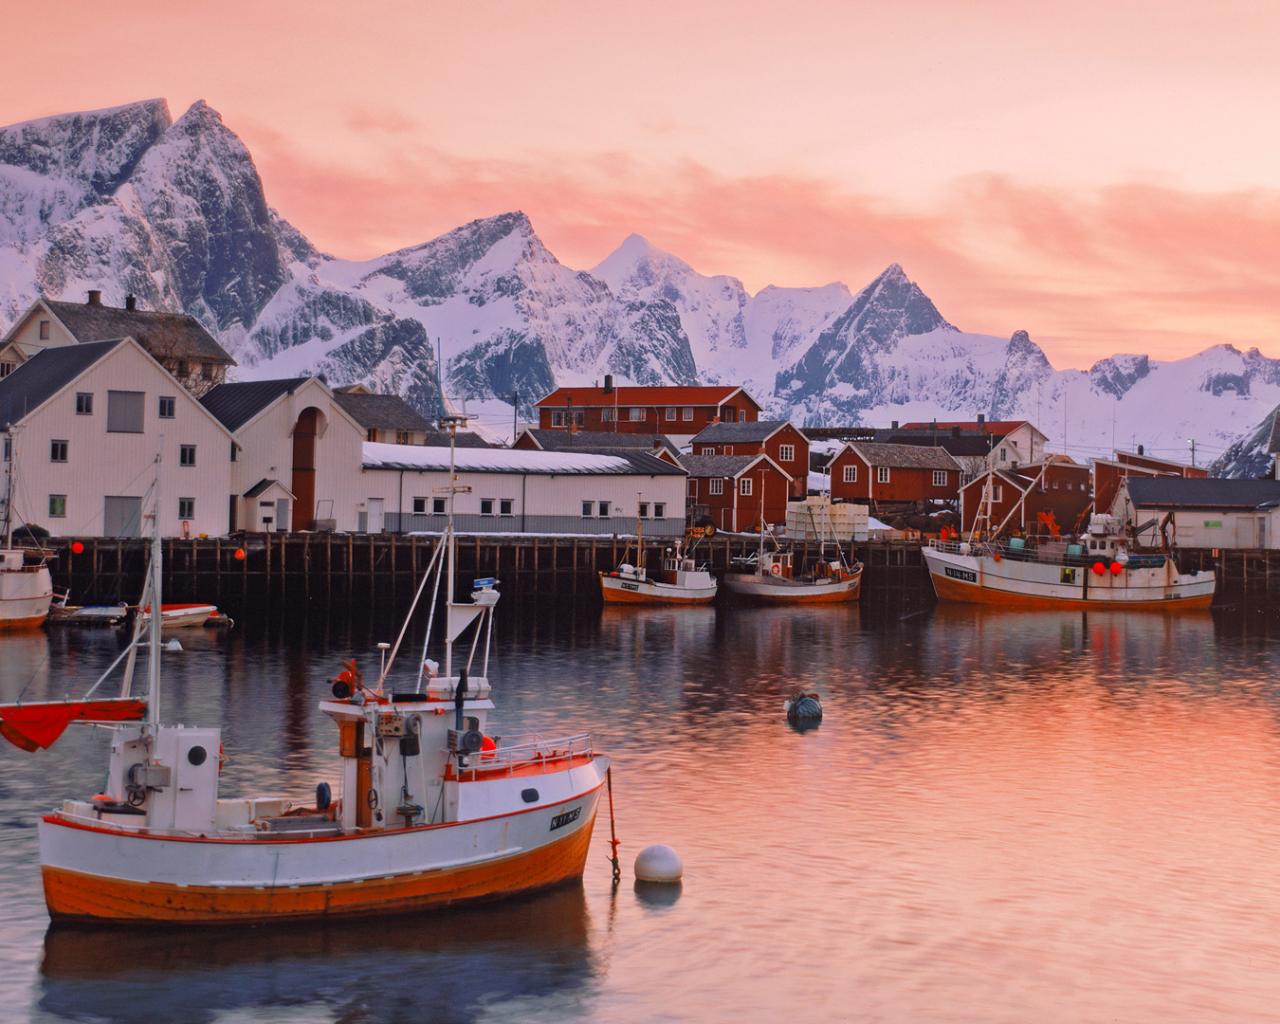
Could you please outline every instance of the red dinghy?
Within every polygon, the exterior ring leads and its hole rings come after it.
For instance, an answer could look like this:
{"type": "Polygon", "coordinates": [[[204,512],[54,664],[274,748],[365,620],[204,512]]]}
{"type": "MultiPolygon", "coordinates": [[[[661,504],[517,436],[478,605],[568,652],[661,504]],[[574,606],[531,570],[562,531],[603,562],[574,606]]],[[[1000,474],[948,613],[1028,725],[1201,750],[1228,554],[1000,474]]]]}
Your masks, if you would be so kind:
{"type": "Polygon", "coordinates": [[[29,752],[50,747],[72,722],[115,722],[138,721],[145,719],[147,711],[147,701],[139,698],[117,697],[112,698],[0,704],[0,735],[19,748],[29,752]]]}

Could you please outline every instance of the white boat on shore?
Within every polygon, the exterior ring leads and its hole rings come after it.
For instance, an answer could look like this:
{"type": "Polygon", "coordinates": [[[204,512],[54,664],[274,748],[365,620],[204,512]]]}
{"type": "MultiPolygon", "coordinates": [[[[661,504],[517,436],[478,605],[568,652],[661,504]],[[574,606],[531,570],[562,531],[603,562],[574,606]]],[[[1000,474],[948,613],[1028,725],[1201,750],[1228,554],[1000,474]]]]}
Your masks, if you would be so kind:
{"type": "Polygon", "coordinates": [[[8,547],[0,550],[0,630],[21,629],[39,627],[47,619],[53,595],[52,580],[48,567],[43,560],[35,564],[27,564],[24,549],[8,547]]]}

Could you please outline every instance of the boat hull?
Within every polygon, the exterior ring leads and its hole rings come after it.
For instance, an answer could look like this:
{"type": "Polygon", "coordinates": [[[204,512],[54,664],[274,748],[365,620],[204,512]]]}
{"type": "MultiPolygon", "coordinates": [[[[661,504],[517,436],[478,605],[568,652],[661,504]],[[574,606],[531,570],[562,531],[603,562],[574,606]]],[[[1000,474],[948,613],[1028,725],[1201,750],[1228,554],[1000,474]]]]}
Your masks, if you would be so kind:
{"type": "Polygon", "coordinates": [[[1007,559],[996,560],[987,554],[969,554],[926,548],[923,553],[938,600],[1024,609],[1087,609],[1184,610],[1209,608],[1213,600],[1215,581],[1213,573],[1179,574],[1171,559],[1159,568],[1136,568],[1117,575],[1092,573],[1088,566],[1072,566],[1007,559]]]}
{"type": "Polygon", "coordinates": [[[731,573],[725,576],[724,583],[727,590],[737,596],[756,602],[775,604],[828,604],[853,602],[859,599],[861,577],[860,573],[849,579],[836,582],[799,582],[762,576],[758,574],[731,573]]]}
{"type": "Polygon", "coordinates": [[[48,567],[41,565],[26,568],[0,571],[0,630],[27,629],[38,627],[47,619],[53,595],[51,576],[48,567]]]}
{"type": "Polygon", "coordinates": [[[686,587],[649,580],[638,580],[602,573],[599,577],[602,598],[606,604],[688,605],[710,604],[715,598],[717,590],[715,585],[708,587],[686,587]]]}
{"type": "Polygon", "coordinates": [[[112,828],[96,829],[49,815],[40,824],[42,871],[47,908],[53,920],[141,924],[237,924],[339,916],[362,917],[407,913],[465,902],[499,899],[561,884],[582,876],[601,791],[599,786],[570,800],[485,820],[330,838],[262,840],[129,835],[112,828]],[[567,816],[574,816],[566,827],[556,825],[567,816]],[[489,856],[476,856],[477,849],[494,851],[489,856]]]}

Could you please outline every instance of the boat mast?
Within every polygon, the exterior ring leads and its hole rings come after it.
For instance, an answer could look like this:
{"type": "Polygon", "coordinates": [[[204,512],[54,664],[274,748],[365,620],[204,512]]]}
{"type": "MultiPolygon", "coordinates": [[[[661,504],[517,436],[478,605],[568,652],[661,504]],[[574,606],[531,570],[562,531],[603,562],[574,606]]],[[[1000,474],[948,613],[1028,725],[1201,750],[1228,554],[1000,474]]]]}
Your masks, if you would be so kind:
{"type": "Polygon", "coordinates": [[[17,455],[17,441],[16,432],[11,426],[6,436],[9,448],[6,472],[4,539],[4,549],[12,549],[12,526],[13,514],[16,496],[15,491],[15,470],[17,455]]]}
{"type": "Polygon", "coordinates": [[[765,473],[763,468],[760,472],[760,492],[759,539],[757,569],[757,573],[763,573],[764,540],[765,532],[765,473]]]}
{"type": "Polygon", "coordinates": [[[163,434],[160,440],[160,448],[155,457],[155,476],[153,494],[153,515],[150,566],[150,624],[148,718],[150,724],[158,726],[160,722],[159,709],[161,690],[161,642],[162,622],[161,591],[162,569],[162,548],[160,530],[161,498],[161,469],[163,445],[163,434]]]}
{"type": "MultiPolygon", "coordinates": [[[[446,557],[446,608],[451,609],[454,603],[455,585],[455,565],[456,543],[454,532],[454,503],[456,492],[456,442],[457,420],[454,416],[442,417],[442,424],[449,431],[450,453],[448,512],[446,531],[447,542],[446,557]]],[[[446,678],[452,678],[452,652],[453,648],[452,621],[447,621],[444,670],[446,678]]],[[[447,615],[447,620],[452,617],[447,615]]]]}

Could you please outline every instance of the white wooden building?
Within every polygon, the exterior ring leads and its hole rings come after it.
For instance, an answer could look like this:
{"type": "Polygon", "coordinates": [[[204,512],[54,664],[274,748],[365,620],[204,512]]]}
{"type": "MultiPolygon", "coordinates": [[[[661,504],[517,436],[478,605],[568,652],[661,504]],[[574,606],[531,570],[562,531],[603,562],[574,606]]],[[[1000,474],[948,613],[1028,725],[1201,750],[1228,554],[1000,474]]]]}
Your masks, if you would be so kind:
{"type": "MultiPolygon", "coordinates": [[[[469,489],[455,498],[455,524],[459,532],[582,534],[634,534],[638,518],[643,520],[646,536],[682,536],[685,525],[685,471],[666,460],[638,450],[601,453],[507,449],[459,449],[455,452],[458,483],[469,489]]],[[[363,447],[365,510],[359,527],[371,531],[436,532],[444,526],[447,510],[445,489],[449,483],[449,449],[368,442],[363,447]]]]}
{"type": "Polygon", "coordinates": [[[0,381],[0,431],[4,433],[5,485],[11,478],[14,524],[38,525],[56,536],[139,536],[148,492],[155,478],[155,457],[160,451],[161,533],[167,536],[224,534],[228,526],[228,495],[232,474],[232,435],[136,341],[128,339],[51,347],[32,354],[0,381]]]}
{"type": "Polygon", "coordinates": [[[290,379],[225,383],[209,391],[200,401],[236,438],[237,452],[230,483],[230,507],[234,509],[231,528],[255,531],[327,529],[357,531],[368,497],[362,471],[362,448],[365,429],[335,401],[333,393],[319,377],[303,377],[290,379]]]}
{"type": "Polygon", "coordinates": [[[1121,480],[1110,511],[1137,531],[1141,543],[1151,545],[1165,543],[1184,548],[1280,548],[1280,481],[1271,478],[1256,480],[1162,476],[1158,477],[1129,477],[1121,480]]]}

